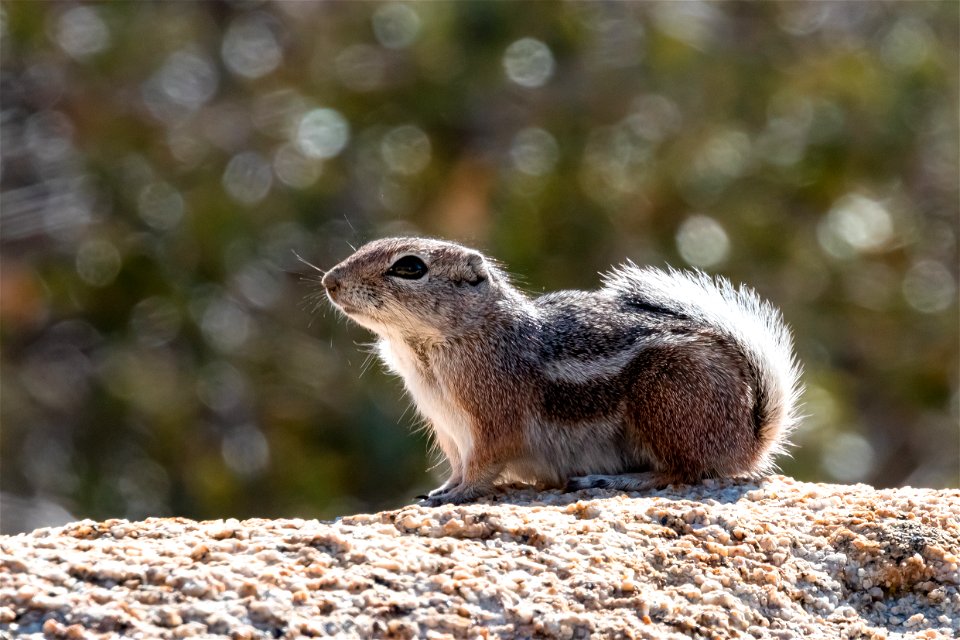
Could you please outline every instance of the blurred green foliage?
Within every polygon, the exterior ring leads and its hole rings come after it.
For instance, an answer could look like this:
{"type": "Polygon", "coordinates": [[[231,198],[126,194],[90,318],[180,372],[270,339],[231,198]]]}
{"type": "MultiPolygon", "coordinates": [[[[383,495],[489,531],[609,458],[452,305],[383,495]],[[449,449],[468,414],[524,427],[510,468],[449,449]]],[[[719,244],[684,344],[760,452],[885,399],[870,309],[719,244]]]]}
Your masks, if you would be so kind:
{"type": "Polygon", "coordinates": [[[9,532],[73,516],[320,516],[399,505],[431,485],[426,443],[397,381],[365,363],[370,336],[316,303],[314,276],[293,254],[330,267],[363,241],[391,234],[429,234],[472,244],[501,259],[529,291],[596,287],[599,272],[620,261],[700,267],[750,284],[785,311],[806,368],[806,420],[783,470],[806,480],[958,486],[958,391],[957,243],[958,229],[958,6],[957,2],[607,3],[458,3],[240,2],[101,3],[4,2],[1,15],[2,81],[2,449],[3,529],[9,532]]]}

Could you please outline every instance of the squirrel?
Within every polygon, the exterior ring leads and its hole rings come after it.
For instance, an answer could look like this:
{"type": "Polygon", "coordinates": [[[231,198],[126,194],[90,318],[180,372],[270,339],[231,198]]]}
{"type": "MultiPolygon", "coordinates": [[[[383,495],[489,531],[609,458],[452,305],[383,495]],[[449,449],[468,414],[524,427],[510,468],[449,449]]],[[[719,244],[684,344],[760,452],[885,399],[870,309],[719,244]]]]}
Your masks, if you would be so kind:
{"type": "Polygon", "coordinates": [[[372,241],[323,274],[321,282],[331,303],[353,321],[378,335],[377,351],[387,368],[401,377],[450,466],[448,481],[422,498],[423,506],[468,502],[490,493],[497,481],[530,483],[573,490],[600,487],[639,492],[716,477],[759,476],[774,470],[773,457],[785,450],[788,435],[797,423],[800,366],[793,353],[792,337],[779,312],[750,289],[697,271],[663,270],[626,263],[601,276],[603,287],[595,291],[558,291],[531,298],[513,285],[499,263],[477,251],[448,241],[416,238],[391,238],[372,241]]]}

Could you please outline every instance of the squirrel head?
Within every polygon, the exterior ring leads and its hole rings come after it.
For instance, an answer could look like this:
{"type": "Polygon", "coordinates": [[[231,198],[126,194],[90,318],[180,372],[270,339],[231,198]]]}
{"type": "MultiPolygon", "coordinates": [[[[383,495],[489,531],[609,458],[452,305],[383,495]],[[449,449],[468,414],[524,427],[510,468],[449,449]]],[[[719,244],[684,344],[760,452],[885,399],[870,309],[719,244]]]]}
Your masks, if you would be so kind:
{"type": "Polygon", "coordinates": [[[487,311],[503,297],[506,280],[493,263],[479,252],[451,242],[416,238],[389,238],[369,242],[327,272],[322,281],[328,297],[336,307],[356,322],[382,336],[431,341],[440,341],[466,333],[483,323],[487,311]]]}

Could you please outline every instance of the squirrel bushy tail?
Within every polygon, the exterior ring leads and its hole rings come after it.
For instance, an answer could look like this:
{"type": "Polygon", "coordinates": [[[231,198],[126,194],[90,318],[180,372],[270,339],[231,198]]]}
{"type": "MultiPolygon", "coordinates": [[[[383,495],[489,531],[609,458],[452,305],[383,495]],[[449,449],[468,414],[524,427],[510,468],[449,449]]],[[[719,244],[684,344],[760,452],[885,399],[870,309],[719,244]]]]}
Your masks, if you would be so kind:
{"type": "Polygon", "coordinates": [[[801,367],[793,354],[792,337],[778,310],[746,286],[736,287],[724,277],[712,277],[701,271],[661,270],[653,268],[644,268],[628,263],[605,275],[604,284],[626,300],[635,300],[638,304],[659,308],[719,331],[737,344],[748,364],[756,393],[754,413],[756,433],[763,453],[756,470],[760,475],[774,470],[773,457],[785,451],[790,433],[799,421],[798,403],[802,388],[800,383],[801,367]]]}

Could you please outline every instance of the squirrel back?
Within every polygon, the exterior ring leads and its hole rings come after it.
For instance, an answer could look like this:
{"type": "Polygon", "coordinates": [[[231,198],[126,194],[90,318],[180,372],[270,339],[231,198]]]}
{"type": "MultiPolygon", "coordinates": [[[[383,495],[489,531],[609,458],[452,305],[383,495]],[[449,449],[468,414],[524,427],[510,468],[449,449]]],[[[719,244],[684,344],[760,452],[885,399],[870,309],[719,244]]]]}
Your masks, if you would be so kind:
{"type": "Polygon", "coordinates": [[[469,501],[489,491],[499,478],[578,488],[601,486],[638,490],[720,476],[768,473],[796,423],[800,369],[793,355],[791,337],[777,310],[751,290],[699,272],[667,271],[626,264],[603,276],[603,287],[596,291],[560,291],[531,299],[514,287],[497,263],[476,251],[453,243],[419,238],[397,238],[373,241],[327,272],[322,281],[331,302],[346,315],[378,335],[381,358],[404,382],[451,467],[450,479],[426,498],[426,504],[469,501]]]}

